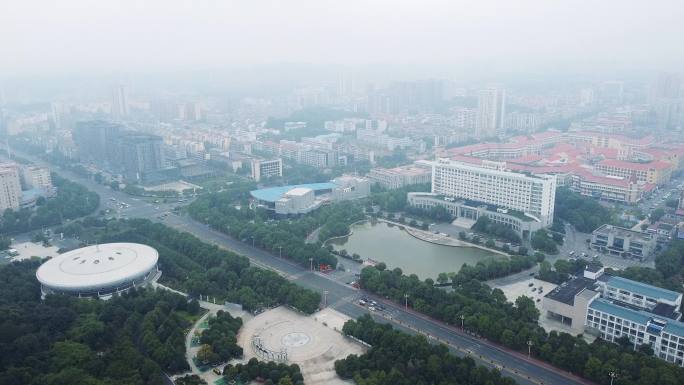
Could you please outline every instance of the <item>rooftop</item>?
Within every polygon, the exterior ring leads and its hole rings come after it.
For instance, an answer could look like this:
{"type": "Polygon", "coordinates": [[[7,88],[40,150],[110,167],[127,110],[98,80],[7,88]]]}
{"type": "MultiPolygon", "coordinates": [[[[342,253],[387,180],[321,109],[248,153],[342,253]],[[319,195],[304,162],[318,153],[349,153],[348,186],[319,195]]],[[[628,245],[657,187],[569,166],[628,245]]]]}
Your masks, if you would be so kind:
{"type": "Polygon", "coordinates": [[[315,193],[321,191],[334,189],[337,185],[330,182],[326,182],[322,183],[315,183],[294,185],[273,187],[250,191],[250,195],[257,200],[269,202],[273,203],[282,198],[284,194],[294,189],[301,188],[310,189],[314,191],[315,193]]]}
{"type": "Polygon", "coordinates": [[[651,314],[644,311],[631,309],[625,306],[622,306],[602,298],[593,301],[589,304],[589,308],[614,315],[620,318],[629,320],[633,322],[645,325],[652,317],[651,314]]]}
{"type": "Polygon", "coordinates": [[[679,315],[675,306],[663,303],[659,303],[650,311],[654,314],[671,319],[676,320],[679,315]]]}
{"type": "MultiPolygon", "coordinates": [[[[605,299],[596,299],[590,303],[589,308],[613,315],[626,320],[644,325],[654,318],[662,319],[654,314],[641,310],[634,309],[627,304],[616,302],[612,302],[605,299]]],[[[669,319],[665,320],[666,326],[662,331],[682,337],[684,337],[684,323],[674,320],[669,319]]]]}
{"type": "Polygon", "coordinates": [[[645,242],[651,241],[652,239],[651,235],[643,232],[620,227],[607,224],[605,224],[593,231],[593,233],[606,234],[612,232],[614,232],[616,236],[623,237],[629,237],[636,238],[640,239],[645,242]]]}
{"type": "Polygon", "coordinates": [[[293,188],[293,189],[286,192],[287,197],[288,196],[303,196],[314,190],[309,188],[301,187],[296,187],[298,188],[293,188]]]}
{"type": "Polygon", "coordinates": [[[626,290],[635,293],[641,294],[645,296],[651,297],[657,300],[662,299],[670,301],[676,301],[682,294],[680,293],[654,286],[616,276],[610,276],[606,281],[607,285],[626,290]]]}
{"type": "Polygon", "coordinates": [[[645,163],[640,163],[611,159],[607,159],[600,162],[599,165],[603,166],[628,169],[633,170],[647,171],[652,169],[657,170],[661,170],[671,168],[672,164],[667,162],[661,161],[657,161],[645,163]]]}
{"type": "Polygon", "coordinates": [[[158,260],[158,254],[155,249],[146,245],[133,243],[110,243],[84,247],[70,251],[50,259],[39,267],[36,273],[36,277],[40,283],[46,286],[63,290],[86,290],[118,285],[137,277],[153,268],[158,260]]]}
{"type": "Polygon", "coordinates": [[[580,277],[569,281],[557,287],[553,290],[544,296],[555,301],[564,303],[568,305],[574,305],[575,296],[585,289],[593,287],[595,281],[584,277],[580,277]]]}

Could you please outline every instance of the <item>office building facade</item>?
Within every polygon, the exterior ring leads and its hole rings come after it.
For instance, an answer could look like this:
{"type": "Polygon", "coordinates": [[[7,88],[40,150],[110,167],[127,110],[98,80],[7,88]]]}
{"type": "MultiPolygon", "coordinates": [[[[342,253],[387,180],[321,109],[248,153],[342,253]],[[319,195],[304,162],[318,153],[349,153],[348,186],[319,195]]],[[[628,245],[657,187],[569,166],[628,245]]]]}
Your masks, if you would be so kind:
{"type": "Polygon", "coordinates": [[[432,179],[432,174],[431,165],[423,163],[416,163],[388,169],[386,168],[374,168],[370,170],[368,177],[373,183],[377,183],[381,186],[388,189],[397,189],[412,185],[430,183],[432,179]]]}
{"type": "Polygon", "coordinates": [[[23,172],[24,182],[27,189],[38,189],[46,193],[51,192],[53,188],[50,170],[46,167],[34,166],[30,166],[23,168],[23,172]]]}
{"type": "Polygon", "coordinates": [[[140,181],[145,178],[145,174],[157,171],[161,169],[165,163],[164,156],[162,149],[162,138],[158,136],[139,133],[127,133],[119,138],[118,145],[119,151],[118,158],[120,162],[121,171],[125,178],[132,181],[140,181]]]}
{"type": "Polygon", "coordinates": [[[517,210],[537,218],[545,228],[553,223],[553,218],[555,201],[556,177],[548,175],[532,175],[510,172],[503,169],[504,163],[484,161],[482,166],[478,166],[445,159],[441,159],[432,163],[432,193],[439,194],[449,197],[462,198],[498,206],[503,208],[517,210]]]}
{"type": "Polygon", "coordinates": [[[254,180],[258,182],[263,178],[276,177],[282,177],[283,173],[283,166],[281,158],[265,160],[267,159],[253,159],[251,162],[251,175],[254,180]]]}
{"type": "Polygon", "coordinates": [[[504,133],[505,101],[505,90],[493,87],[481,90],[478,92],[478,100],[476,122],[476,136],[480,138],[485,138],[497,136],[504,133]]]}
{"type": "Polygon", "coordinates": [[[19,169],[17,165],[10,163],[6,164],[0,164],[0,212],[4,212],[4,210],[9,209],[17,210],[20,206],[21,198],[21,184],[20,180],[19,169]]]}
{"type": "Polygon", "coordinates": [[[611,255],[626,258],[641,260],[641,261],[649,259],[654,253],[657,245],[657,240],[651,234],[606,224],[604,224],[592,232],[590,247],[594,250],[611,255]]]}
{"type": "Polygon", "coordinates": [[[604,268],[599,266],[588,266],[583,275],[557,287],[545,295],[542,302],[542,316],[559,321],[568,327],[576,334],[590,334],[612,343],[625,338],[632,344],[635,350],[642,345],[650,345],[656,357],[684,367],[684,323],[680,322],[681,316],[680,309],[682,301],[682,293],[669,290],[605,273],[604,268]]]}
{"type": "Polygon", "coordinates": [[[103,121],[84,121],[77,123],[72,133],[74,141],[77,145],[79,156],[82,162],[87,163],[93,163],[102,168],[109,169],[118,163],[117,150],[116,143],[123,130],[122,126],[115,123],[103,121]]]}
{"type": "Polygon", "coordinates": [[[127,97],[127,91],[124,85],[119,84],[114,86],[112,90],[112,98],[111,113],[114,118],[123,118],[129,114],[129,107],[127,97]]]}

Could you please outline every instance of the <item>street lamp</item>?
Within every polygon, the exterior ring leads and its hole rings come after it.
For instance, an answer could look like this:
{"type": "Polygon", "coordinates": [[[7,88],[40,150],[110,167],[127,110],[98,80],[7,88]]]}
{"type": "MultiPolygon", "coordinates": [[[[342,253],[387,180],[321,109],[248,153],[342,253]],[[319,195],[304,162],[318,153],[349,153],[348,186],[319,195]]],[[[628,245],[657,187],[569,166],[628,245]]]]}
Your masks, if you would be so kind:
{"type": "Polygon", "coordinates": [[[324,292],[324,307],[327,307],[327,296],[329,292],[330,291],[326,290],[324,292]]]}
{"type": "Polygon", "coordinates": [[[282,246],[278,246],[279,250],[279,258],[282,258],[282,246]]]}
{"type": "Polygon", "coordinates": [[[613,385],[613,382],[616,377],[618,377],[618,376],[617,372],[613,371],[610,371],[609,373],[610,379],[611,377],[610,385],[613,385]]]}
{"type": "Polygon", "coordinates": [[[461,322],[462,330],[464,330],[464,321],[465,317],[462,313],[459,318],[461,319],[461,322]]]}
{"type": "Polygon", "coordinates": [[[404,293],[405,303],[405,310],[408,310],[408,297],[409,297],[407,293],[405,295],[404,293]]]}
{"type": "Polygon", "coordinates": [[[527,341],[528,351],[528,358],[532,357],[531,356],[531,347],[533,344],[534,343],[530,340],[527,341]]]}
{"type": "Polygon", "coordinates": [[[310,270],[313,271],[313,258],[309,258],[310,264],[310,270]]]}

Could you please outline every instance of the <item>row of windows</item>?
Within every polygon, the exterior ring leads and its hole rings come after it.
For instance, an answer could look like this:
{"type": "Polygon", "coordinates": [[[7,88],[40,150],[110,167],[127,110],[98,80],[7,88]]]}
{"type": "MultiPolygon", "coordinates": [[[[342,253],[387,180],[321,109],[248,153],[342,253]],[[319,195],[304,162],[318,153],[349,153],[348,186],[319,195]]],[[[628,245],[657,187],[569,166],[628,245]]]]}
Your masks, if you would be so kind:
{"type": "MultiPolygon", "coordinates": [[[[592,313],[595,315],[587,314],[587,325],[594,327],[616,338],[625,335],[629,336],[632,341],[635,336],[637,339],[637,343],[642,343],[645,337],[646,326],[625,320],[590,309],[588,309],[588,313],[592,313]]],[[[684,355],[684,337],[680,337],[667,333],[662,333],[660,344],[662,350],[666,348],[682,353],[680,356],[684,355]]],[[[648,342],[655,344],[658,340],[657,336],[648,334],[648,342]]]]}

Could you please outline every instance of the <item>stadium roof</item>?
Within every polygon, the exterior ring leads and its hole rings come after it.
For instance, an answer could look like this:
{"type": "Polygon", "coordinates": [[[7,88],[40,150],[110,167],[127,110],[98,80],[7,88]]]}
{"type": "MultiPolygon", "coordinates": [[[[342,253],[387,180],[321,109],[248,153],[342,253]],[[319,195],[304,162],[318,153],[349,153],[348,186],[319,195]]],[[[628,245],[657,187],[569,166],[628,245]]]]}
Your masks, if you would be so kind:
{"type": "Polygon", "coordinates": [[[36,277],[41,284],[50,288],[65,291],[90,291],[125,284],[147,273],[158,263],[158,253],[153,247],[134,243],[109,243],[85,247],[67,252],[51,259],[40,266],[36,273],[36,277]]]}
{"type": "Polygon", "coordinates": [[[311,189],[316,193],[317,192],[325,190],[331,190],[337,186],[336,184],[329,182],[325,182],[323,183],[317,183],[283,186],[267,188],[250,191],[251,196],[257,200],[269,202],[273,203],[282,198],[284,194],[291,190],[300,188],[311,189]]]}

